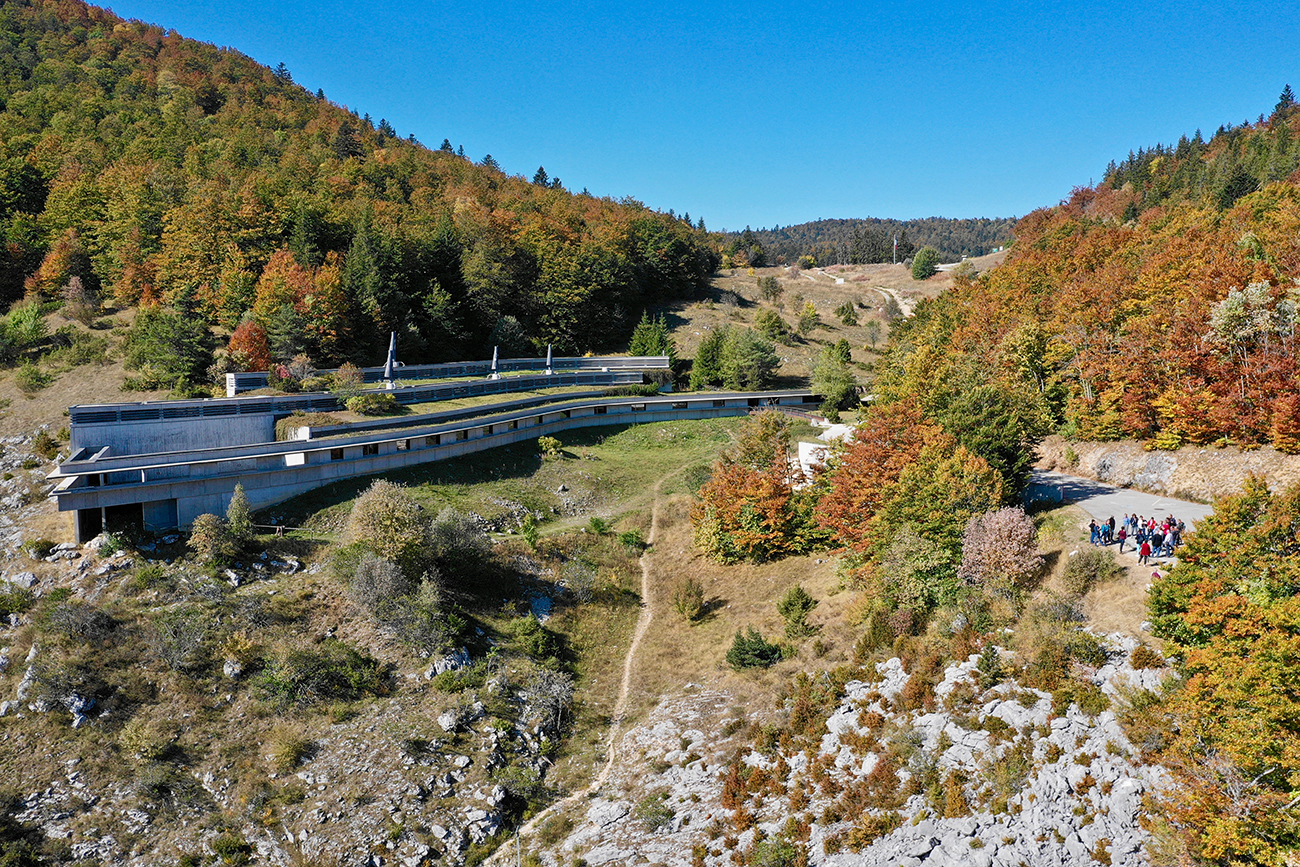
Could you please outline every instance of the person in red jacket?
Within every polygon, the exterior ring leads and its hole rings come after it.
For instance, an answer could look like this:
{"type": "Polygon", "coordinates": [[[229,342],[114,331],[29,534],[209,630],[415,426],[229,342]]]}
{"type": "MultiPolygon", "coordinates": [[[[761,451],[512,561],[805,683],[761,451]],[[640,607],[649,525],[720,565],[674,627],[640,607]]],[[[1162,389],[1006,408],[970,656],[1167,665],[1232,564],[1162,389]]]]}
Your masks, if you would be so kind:
{"type": "Polygon", "coordinates": [[[1139,564],[1146,565],[1148,564],[1148,559],[1151,553],[1151,547],[1150,542],[1144,540],[1139,550],[1139,564]]]}

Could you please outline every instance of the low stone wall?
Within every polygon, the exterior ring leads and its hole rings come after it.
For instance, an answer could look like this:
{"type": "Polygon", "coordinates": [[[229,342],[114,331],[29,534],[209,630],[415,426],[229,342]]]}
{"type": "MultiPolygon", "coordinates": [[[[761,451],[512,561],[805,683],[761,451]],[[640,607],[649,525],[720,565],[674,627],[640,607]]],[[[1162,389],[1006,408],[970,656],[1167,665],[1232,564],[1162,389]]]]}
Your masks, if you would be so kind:
{"type": "Polygon", "coordinates": [[[1236,448],[1209,448],[1185,447],[1175,451],[1146,450],[1142,444],[1134,441],[1095,442],[1070,442],[1059,436],[1050,436],[1040,446],[1037,468],[1075,474],[1116,485],[1194,501],[1210,502],[1218,497],[1239,492],[1246,478],[1252,474],[1263,477],[1271,490],[1280,491],[1300,482],[1300,456],[1287,455],[1268,447],[1246,451],[1236,448]]]}

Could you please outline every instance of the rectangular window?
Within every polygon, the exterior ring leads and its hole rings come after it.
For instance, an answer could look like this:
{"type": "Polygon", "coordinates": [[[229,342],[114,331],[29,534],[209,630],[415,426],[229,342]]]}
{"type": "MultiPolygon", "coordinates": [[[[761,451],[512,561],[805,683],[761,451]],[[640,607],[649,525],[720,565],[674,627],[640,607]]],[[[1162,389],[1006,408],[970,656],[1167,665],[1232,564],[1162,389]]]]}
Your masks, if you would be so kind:
{"type": "Polygon", "coordinates": [[[636,412],[643,412],[647,409],[645,404],[631,404],[631,411],[636,412]]]}
{"type": "Polygon", "coordinates": [[[672,409],[677,410],[683,410],[687,409],[687,402],[674,402],[672,405],[672,409]]]}
{"type": "Polygon", "coordinates": [[[463,429],[456,432],[456,441],[467,441],[469,437],[469,430],[463,429]]]}
{"type": "Polygon", "coordinates": [[[344,448],[335,448],[330,450],[330,459],[334,461],[344,460],[344,448]]]}
{"type": "Polygon", "coordinates": [[[712,401],[712,406],[715,408],[724,408],[726,405],[726,400],[716,399],[712,401]]]}
{"type": "Polygon", "coordinates": [[[431,447],[440,445],[441,441],[440,435],[433,435],[425,437],[425,447],[431,447]]]}
{"type": "Polygon", "coordinates": [[[374,456],[379,454],[379,445],[375,442],[370,444],[363,444],[362,449],[362,456],[374,456]]]}
{"type": "Polygon", "coordinates": [[[603,415],[607,413],[607,407],[602,405],[594,407],[594,414],[599,415],[603,415]]]}
{"type": "Polygon", "coordinates": [[[400,451],[409,450],[411,441],[408,439],[397,441],[397,450],[400,451]]]}

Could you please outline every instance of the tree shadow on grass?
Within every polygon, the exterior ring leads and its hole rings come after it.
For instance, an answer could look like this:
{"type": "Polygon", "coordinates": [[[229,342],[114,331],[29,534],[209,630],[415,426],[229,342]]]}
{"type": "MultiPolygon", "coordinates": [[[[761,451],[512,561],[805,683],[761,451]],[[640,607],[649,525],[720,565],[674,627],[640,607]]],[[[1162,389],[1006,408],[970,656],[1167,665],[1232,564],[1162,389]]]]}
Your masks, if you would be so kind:
{"type": "Polygon", "coordinates": [[[726,606],[728,600],[718,597],[714,597],[705,601],[702,606],[698,615],[693,619],[693,623],[697,624],[701,624],[713,621],[717,618],[718,612],[726,606]]]}

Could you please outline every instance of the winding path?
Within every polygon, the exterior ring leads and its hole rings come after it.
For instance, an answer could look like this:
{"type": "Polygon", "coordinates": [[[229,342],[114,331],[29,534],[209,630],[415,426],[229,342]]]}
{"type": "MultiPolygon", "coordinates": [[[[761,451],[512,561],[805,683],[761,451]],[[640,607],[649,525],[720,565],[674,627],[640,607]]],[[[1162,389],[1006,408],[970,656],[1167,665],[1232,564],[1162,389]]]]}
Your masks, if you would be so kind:
{"type": "MultiPolygon", "coordinates": [[[[606,759],[600,771],[586,788],[549,805],[517,830],[520,837],[531,835],[539,825],[557,811],[572,803],[582,800],[599,791],[605,783],[617,757],[620,740],[630,698],[631,683],[636,654],[653,618],[653,609],[650,603],[650,569],[648,559],[659,528],[659,493],[664,482],[681,471],[677,470],[661,479],[653,486],[651,524],[646,547],[639,559],[641,574],[641,610],[624,661],[619,693],[612,714],[611,724],[606,743],[606,759]]],[[[483,863],[491,865],[505,864],[513,847],[506,843],[483,863]]]]}

